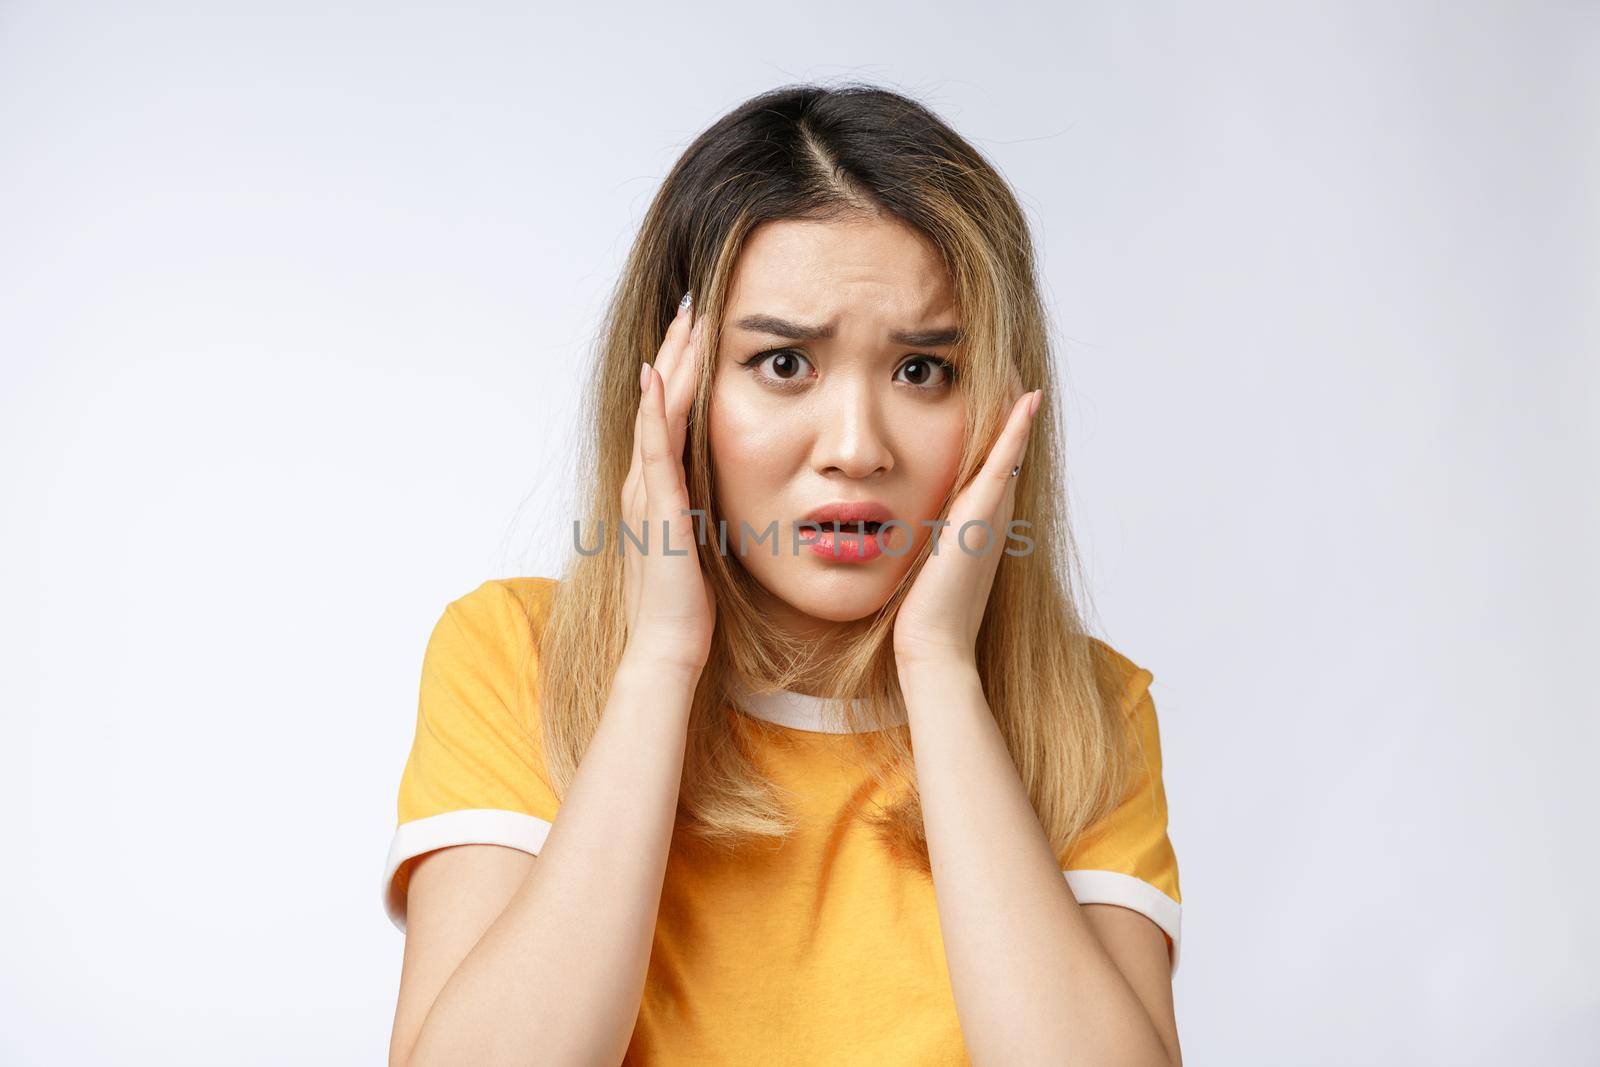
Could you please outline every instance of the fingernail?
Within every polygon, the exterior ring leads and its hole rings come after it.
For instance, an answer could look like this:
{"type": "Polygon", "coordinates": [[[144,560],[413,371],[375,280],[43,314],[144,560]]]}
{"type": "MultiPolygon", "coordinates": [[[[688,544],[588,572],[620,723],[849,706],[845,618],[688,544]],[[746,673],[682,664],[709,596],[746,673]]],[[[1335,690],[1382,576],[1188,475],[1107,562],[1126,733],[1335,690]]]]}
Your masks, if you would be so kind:
{"type": "Polygon", "coordinates": [[[1042,389],[1035,391],[1035,394],[1030,403],[1029,413],[1031,418],[1036,413],[1042,402],[1042,389]]]}
{"type": "Polygon", "coordinates": [[[678,309],[678,313],[681,314],[692,305],[692,294],[687,290],[679,302],[678,309]]]}
{"type": "Polygon", "coordinates": [[[648,387],[650,368],[649,363],[641,363],[640,380],[639,378],[641,393],[645,392],[648,387]]]}

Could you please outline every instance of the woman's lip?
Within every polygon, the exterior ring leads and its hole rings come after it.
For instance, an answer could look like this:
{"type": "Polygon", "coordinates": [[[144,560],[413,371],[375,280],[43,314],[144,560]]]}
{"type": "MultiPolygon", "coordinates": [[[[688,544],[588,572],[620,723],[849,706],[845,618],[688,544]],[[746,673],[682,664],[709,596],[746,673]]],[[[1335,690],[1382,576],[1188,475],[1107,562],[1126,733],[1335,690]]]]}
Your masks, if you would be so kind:
{"type": "Polygon", "coordinates": [[[878,539],[882,531],[864,533],[859,530],[848,530],[841,528],[837,534],[830,528],[821,530],[803,528],[798,531],[799,541],[819,557],[837,562],[864,563],[883,555],[883,548],[878,539]]]}
{"type": "Polygon", "coordinates": [[[869,521],[886,522],[893,517],[891,511],[885,506],[875,501],[841,502],[824,505],[814,509],[798,521],[825,524],[837,521],[841,526],[850,523],[869,521]]]}

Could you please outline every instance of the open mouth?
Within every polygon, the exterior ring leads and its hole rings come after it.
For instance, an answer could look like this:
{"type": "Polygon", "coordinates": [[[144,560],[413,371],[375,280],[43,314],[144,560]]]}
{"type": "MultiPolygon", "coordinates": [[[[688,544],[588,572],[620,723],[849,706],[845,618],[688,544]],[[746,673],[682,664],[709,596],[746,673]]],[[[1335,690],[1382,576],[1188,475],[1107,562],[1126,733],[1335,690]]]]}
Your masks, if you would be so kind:
{"type": "MultiPolygon", "coordinates": [[[[863,533],[867,535],[875,535],[884,524],[877,521],[864,521],[838,522],[831,520],[814,522],[814,526],[821,528],[820,532],[824,532],[831,535],[836,527],[840,533],[863,533]]],[[[802,538],[818,536],[819,531],[813,527],[805,527],[800,530],[802,538]]]]}
{"type": "MultiPolygon", "coordinates": [[[[879,541],[885,521],[861,520],[842,521],[830,520],[807,520],[814,525],[797,527],[797,542],[806,546],[809,552],[824,559],[843,564],[867,563],[880,557],[888,550],[888,545],[879,541]]],[[[893,539],[884,537],[884,542],[893,539]]]]}

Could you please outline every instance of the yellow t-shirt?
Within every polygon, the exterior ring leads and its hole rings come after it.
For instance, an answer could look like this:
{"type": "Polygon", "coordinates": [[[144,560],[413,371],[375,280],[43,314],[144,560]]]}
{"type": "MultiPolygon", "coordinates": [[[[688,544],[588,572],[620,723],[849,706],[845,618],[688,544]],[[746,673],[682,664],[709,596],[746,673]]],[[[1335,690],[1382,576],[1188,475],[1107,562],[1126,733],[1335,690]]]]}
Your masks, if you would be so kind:
{"type": "MultiPolygon", "coordinates": [[[[801,794],[801,829],[780,848],[722,858],[673,840],[643,998],[625,1064],[968,1064],[947,971],[931,879],[891,860],[871,830],[853,814],[878,795],[866,772],[840,757],[847,739],[822,699],[793,692],[740,697],[762,762],[780,784],[801,794]]],[[[556,582],[543,577],[493,579],[447,605],[426,646],[414,743],[399,783],[397,826],[385,865],[382,900],[390,919],[403,931],[411,859],[455,843],[494,843],[538,854],[560,804],[546,779],[522,674],[536,655],[532,634],[556,582]]],[[[1165,931],[1174,972],[1180,943],[1180,898],[1176,858],[1169,837],[1151,673],[1115,653],[1106,659],[1124,673],[1125,711],[1137,718],[1145,750],[1147,773],[1122,804],[1081,838],[1063,863],[1064,876],[1079,903],[1111,903],[1141,912],[1165,931]]]]}

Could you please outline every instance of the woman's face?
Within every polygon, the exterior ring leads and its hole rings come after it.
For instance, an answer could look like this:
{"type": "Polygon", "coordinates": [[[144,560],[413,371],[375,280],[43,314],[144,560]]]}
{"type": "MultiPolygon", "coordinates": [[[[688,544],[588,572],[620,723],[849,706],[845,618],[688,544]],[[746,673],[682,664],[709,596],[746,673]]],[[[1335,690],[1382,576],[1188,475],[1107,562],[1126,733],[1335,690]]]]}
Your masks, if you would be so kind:
{"type": "Polygon", "coordinates": [[[787,220],[762,224],[751,234],[735,269],[714,373],[708,430],[721,517],[727,522],[727,552],[740,554],[740,531],[749,526],[741,561],[769,595],[767,606],[784,627],[797,634],[825,634],[832,624],[862,618],[881,608],[919,553],[958,470],[965,430],[963,395],[942,362],[952,351],[957,322],[948,276],[934,246],[903,223],[887,219],[820,222],[787,220]],[[907,526],[889,526],[882,536],[885,552],[872,556],[873,534],[857,539],[857,523],[842,523],[833,558],[831,528],[819,551],[803,542],[794,550],[795,525],[821,506],[873,502],[907,526]],[[756,543],[775,521],[777,535],[756,543]],[[858,539],[869,549],[857,559],[858,539]]]}

